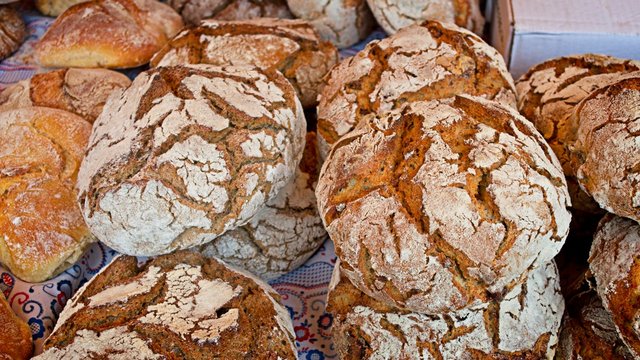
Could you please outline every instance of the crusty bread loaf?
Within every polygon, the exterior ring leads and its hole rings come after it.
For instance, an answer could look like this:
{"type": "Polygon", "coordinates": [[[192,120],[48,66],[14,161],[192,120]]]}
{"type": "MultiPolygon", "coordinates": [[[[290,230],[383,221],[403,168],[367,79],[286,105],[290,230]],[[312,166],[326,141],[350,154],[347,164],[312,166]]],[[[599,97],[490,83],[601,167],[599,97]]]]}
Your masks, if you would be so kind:
{"type": "Polygon", "coordinates": [[[581,102],[576,108],[571,120],[577,129],[572,149],[577,165],[577,179],[584,190],[604,209],[615,214],[640,221],[640,184],[638,180],[640,173],[638,166],[640,159],[640,136],[637,131],[640,121],[640,73],[635,73],[618,82],[595,91],[581,102]]]}
{"type": "Polygon", "coordinates": [[[43,14],[48,16],[57,17],[65,11],[70,7],[79,3],[89,1],[87,0],[35,0],[35,5],[38,10],[43,14]]]}
{"type": "Polygon", "coordinates": [[[56,109],[33,107],[0,113],[0,262],[7,266],[13,274],[23,280],[31,282],[41,282],[68,268],[78,259],[88,244],[94,240],[85,223],[76,202],[77,193],[74,188],[78,169],[91,131],[91,125],[77,115],[56,109]]]}
{"type": "Polygon", "coordinates": [[[454,23],[459,26],[464,27],[478,34],[482,35],[484,27],[484,19],[480,10],[479,0],[425,0],[421,1],[409,0],[367,0],[368,3],[377,21],[388,34],[393,34],[402,28],[418,23],[425,20],[435,20],[450,23],[454,23]]]}
{"type": "Polygon", "coordinates": [[[152,66],[178,65],[188,63],[204,63],[221,66],[230,65],[250,65],[265,69],[279,70],[289,80],[296,90],[303,107],[315,106],[322,79],[338,61],[338,50],[330,43],[321,41],[317,34],[307,22],[299,20],[267,19],[254,19],[242,21],[225,22],[213,20],[206,20],[199,24],[180,33],[155,55],[151,62],[152,66]]]}
{"type": "Polygon", "coordinates": [[[298,18],[309,21],[323,39],[331,42],[340,48],[345,48],[353,45],[365,38],[371,31],[375,25],[375,20],[365,0],[287,0],[287,3],[292,13],[298,18]]]}
{"type": "Polygon", "coordinates": [[[503,300],[480,305],[468,310],[431,315],[402,311],[377,301],[358,290],[346,278],[334,273],[328,299],[328,311],[333,314],[332,334],[337,352],[342,360],[383,359],[387,360],[400,359],[430,360],[493,359],[553,359],[558,339],[557,334],[564,307],[555,264],[551,262],[531,272],[524,283],[518,285],[504,296],[503,300]]]}
{"type": "Polygon", "coordinates": [[[185,22],[190,25],[198,24],[201,20],[211,18],[219,20],[245,20],[257,18],[291,18],[293,17],[286,4],[286,0],[209,0],[205,1],[199,0],[168,0],[168,4],[181,14],[185,22]]]}
{"type": "Polygon", "coordinates": [[[16,316],[2,293],[0,291],[0,333],[2,337],[2,341],[0,341],[0,360],[27,360],[31,358],[33,351],[33,342],[30,327],[22,320],[16,316]]]}
{"type": "Polygon", "coordinates": [[[208,257],[215,257],[249,271],[266,280],[272,280],[299,267],[322,245],[327,235],[317,210],[315,191],[319,170],[319,159],[317,155],[316,133],[311,132],[307,134],[304,154],[294,177],[280,192],[277,197],[270,201],[250,222],[243,226],[225,233],[211,242],[202,246],[198,251],[208,257]]]}
{"type": "Polygon", "coordinates": [[[130,85],[131,81],[121,73],[104,69],[83,69],[67,68],[34,75],[32,78],[13,84],[0,93],[0,112],[24,107],[37,106],[55,108],[75,113],[91,123],[95,120],[100,113],[108,96],[116,89],[121,89],[130,85]]]}
{"type": "Polygon", "coordinates": [[[159,49],[183,27],[181,17],[167,5],[154,0],[93,0],[74,5],[57,18],[36,46],[35,53],[38,64],[47,67],[82,67],[127,68],[136,67],[147,63],[153,55],[159,49]]]}
{"type": "Polygon", "coordinates": [[[80,206],[93,233],[103,242],[122,253],[136,255],[157,255],[206,243],[225,232],[246,223],[292,179],[303,152],[306,126],[303,112],[293,88],[278,71],[243,67],[218,67],[201,64],[184,66],[160,67],[141,73],[125,91],[111,96],[95,123],[87,154],[79,171],[78,184],[80,206]]]}
{"type": "Polygon", "coordinates": [[[293,328],[287,310],[278,302],[279,296],[267,284],[229,267],[220,261],[206,258],[193,252],[179,252],[159,257],[139,266],[135,257],[120,256],[82,287],[65,307],[55,328],[44,344],[44,353],[35,359],[102,359],[106,358],[139,359],[296,359],[293,328]]]}
{"type": "Polygon", "coordinates": [[[0,60],[3,60],[17,50],[23,42],[27,34],[25,24],[18,12],[10,6],[0,5],[0,60]]]}
{"type": "Polygon", "coordinates": [[[635,61],[619,59],[607,56],[592,54],[578,55],[551,59],[533,67],[516,82],[516,88],[518,96],[518,110],[535,125],[549,143],[561,162],[568,182],[573,207],[581,211],[597,213],[602,211],[595,201],[587,194],[581,190],[575,177],[576,171],[570,148],[575,138],[577,124],[569,121],[575,106],[593,91],[617,81],[622,74],[640,70],[640,63],[635,61]]]}
{"type": "Polygon", "coordinates": [[[386,39],[369,43],[365,49],[352,58],[343,61],[330,72],[326,80],[327,84],[321,92],[318,109],[318,131],[320,138],[321,157],[325,158],[330,146],[342,136],[354,128],[363,116],[370,113],[380,113],[401,106],[406,102],[444,98],[459,94],[467,94],[486,97],[515,107],[516,101],[513,81],[500,54],[477,36],[456,26],[432,21],[409,27],[386,39]]]}
{"type": "Polygon", "coordinates": [[[571,216],[567,209],[569,202],[566,186],[557,158],[532,125],[512,109],[477,97],[458,96],[449,99],[410,103],[402,109],[364,118],[357,128],[337,142],[323,166],[316,192],[319,210],[348,278],[365,293],[387,304],[422,313],[435,314],[469,307],[500,297],[526,278],[529,271],[548,262],[559,252],[567,235],[571,216]]]}

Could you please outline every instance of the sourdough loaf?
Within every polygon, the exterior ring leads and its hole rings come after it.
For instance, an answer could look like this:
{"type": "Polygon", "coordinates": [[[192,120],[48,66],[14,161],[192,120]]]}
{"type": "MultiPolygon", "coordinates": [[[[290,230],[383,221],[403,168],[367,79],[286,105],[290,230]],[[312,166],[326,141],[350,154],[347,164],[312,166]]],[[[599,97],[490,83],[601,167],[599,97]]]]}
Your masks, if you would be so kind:
{"type": "Polygon", "coordinates": [[[206,258],[193,252],[179,252],[158,257],[140,266],[135,257],[120,256],[80,289],[63,310],[56,326],[44,345],[44,353],[35,359],[101,359],[105,358],[140,359],[296,359],[293,328],[287,311],[278,301],[278,294],[263,282],[230,268],[221,261],[206,258]]]}
{"type": "Polygon", "coordinates": [[[284,77],[276,71],[242,67],[217,67],[209,65],[159,67],[141,73],[125,91],[111,95],[95,124],[87,153],[78,174],[79,203],[91,230],[103,242],[122,253],[136,255],[157,255],[206,243],[225,232],[246,223],[291,180],[303,153],[305,138],[305,121],[302,109],[293,89],[284,77]]]}
{"type": "Polygon", "coordinates": [[[9,304],[2,293],[0,291],[0,326],[2,338],[0,342],[0,360],[27,360],[31,358],[33,351],[33,342],[31,332],[29,325],[15,315],[9,304]]]}
{"type": "Polygon", "coordinates": [[[130,85],[131,81],[124,75],[118,72],[104,69],[83,69],[67,68],[34,75],[32,78],[13,84],[0,93],[0,112],[25,107],[38,106],[55,108],[74,113],[93,123],[102,110],[107,98],[114,90],[124,88],[130,85]]]}
{"type": "Polygon", "coordinates": [[[168,4],[174,8],[183,18],[186,23],[190,25],[197,25],[201,20],[211,18],[219,20],[245,20],[257,18],[291,18],[293,17],[286,4],[286,0],[209,0],[205,1],[197,0],[168,0],[168,4]]]}
{"type": "Polygon", "coordinates": [[[322,42],[311,26],[306,22],[299,20],[267,19],[255,19],[243,21],[226,22],[211,20],[205,20],[197,26],[183,31],[154,56],[151,62],[151,66],[162,66],[192,63],[203,63],[222,66],[229,65],[250,65],[265,69],[279,70],[293,85],[304,107],[315,106],[322,79],[338,60],[338,53],[335,47],[327,42],[322,42]]]}
{"type": "Polygon", "coordinates": [[[516,101],[513,81],[500,54],[474,34],[453,25],[430,21],[420,25],[411,26],[384,40],[371,42],[357,55],[338,64],[329,74],[326,80],[327,84],[321,92],[318,109],[318,131],[320,138],[321,157],[325,158],[330,146],[342,136],[353,129],[364,115],[371,113],[380,113],[399,107],[408,102],[444,98],[459,94],[475,95],[498,101],[515,107],[516,101]]]}
{"type": "Polygon", "coordinates": [[[429,314],[451,311],[498,299],[524,280],[531,270],[548,262],[559,252],[567,235],[571,216],[567,209],[569,202],[566,186],[557,158],[532,125],[512,109],[477,97],[458,96],[449,99],[410,103],[402,109],[364,118],[356,129],[338,141],[323,166],[316,192],[320,214],[342,262],[345,274],[359,289],[380,301],[401,308],[429,314]]]}
{"type": "Polygon", "coordinates": [[[27,34],[25,24],[18,12],[10,6],[6,5],[0,5],[0,61],[6,58],[19,48],[23,42],[27,34]]]}

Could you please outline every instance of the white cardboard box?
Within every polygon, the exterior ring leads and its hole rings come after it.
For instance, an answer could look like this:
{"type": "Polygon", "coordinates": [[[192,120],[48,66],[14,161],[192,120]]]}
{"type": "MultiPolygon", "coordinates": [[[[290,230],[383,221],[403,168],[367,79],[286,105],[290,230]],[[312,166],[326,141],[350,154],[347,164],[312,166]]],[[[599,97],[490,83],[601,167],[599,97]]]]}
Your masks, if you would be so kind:
{"type": "Polygon", "coordinates": [[[517,78],[534,65],[554,57],[590,52],[640,60],[640,0],[494,0],[492,8],[492,19],[490,41],[504,56],[512,74],[517,78]]]}

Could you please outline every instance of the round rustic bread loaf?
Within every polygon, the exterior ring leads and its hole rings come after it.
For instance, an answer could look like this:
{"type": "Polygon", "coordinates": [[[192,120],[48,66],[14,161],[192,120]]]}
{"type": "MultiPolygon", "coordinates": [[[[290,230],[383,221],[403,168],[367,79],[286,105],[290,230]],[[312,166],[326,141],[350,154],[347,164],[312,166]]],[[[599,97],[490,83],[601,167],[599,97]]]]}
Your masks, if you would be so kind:
{"type": "Polygon", "coordinates": [[[640,221],[640,186],[638,179],[640,172],[638,165],[640,158],[640,136],[637,131],[640,124],[640,73],[595,91],[587,97],[577,106],[570,122],[577,124],[576,139],[572,147],[577,166],[577,179],[584,190],[604,209],[612,213],[640,221]]]}
{"type": "Polygon", "coordinates": [[[331,42],[340,48],[346,48],[355,44],[369,35],[375,25],[375,21],[371,12],[365,0],[286,0],[291,11],[296,17],[309,21],[319,34],[321,38],[331,42]]]}
{"type": "Polygon", "coordinates": [[[35,359],[73,359],[96,358],[143,359],[297,359],[293,329],[288,312],[279,302],[279,295],[262,281],[233,269],[218,260],[205,258],[199,254],[183,251],[153,259],[140,266],[135,257],[120,256],[80,289],[63,310],[56,326],[44,345],[44,353],[35,359]]]}
{"type": "Polygon", "coordinates": [[[342,136],[353,129],[364,115],[371,113],[381,113],[398,107],[407,102],[443,98],[459,94],[475,95],[498,101],[515,107],[516,101],[513,81],[500,54],[474,34],[455,26],[430,21],[423,24],[409,27],[386,39],[369,43],[365,49],[352,58],[343,61],[330,72],[326,80],[327,84],[321,92],[318,109],[318,127],[321,155],[324,160],[330,147],[342,136]]]}
{"type": "Polygon", "coordinates": [[[46,67],[89,67],[112,68],[130,68],[146,64],[157,51],[183,27],[182,19],[170,6],[155,0],[93,0],[74,5],[57,18],[40,40],[35,49],[35,55],[39,64],[46,67]]]}
{"type": "Polygon", "coordinates": [[[129,86],[131,82],[128,77],[118,72],[104,69],[83,69],[67,68],[34,75],[32,78],[13,84],[0,93],[0,111],[4,111],[31,106],[40,106],[60,109],[71,112],[82,117],[92,124],[100,113],[109,95],[116,89],[121,89],[129,86]]]}
{"type": "Polygon", "coordinates": [[[595,213],[602,211],[595,201],[587,194],[581,190],[576,179],[575,159],[572,157],[570,149],[575,137],[577,124],[572,123],[570,119],[575,106],[593,91],[617,81],[622,74],[640,70],[640,63],[635,61],[619,59],[603,55],[589,54],[577,55],[557,58],[546,61],[533,67],[516,82],[516,88],[518,96],[518,109],[524,116],[532,122],[545,138],[560,160],[567,179],[573,207],[579,210],[595,213]]]}
{"type": "Polygon", "coordinates": [[[356,129],[338,141],[323,166],[316,192],[320,215],[342,261],[345,275],[362,291],[382,302],[405,309],[428,314],[435,314],[464,308],[497,299],[525,279],[529,271],[550,261],[560,251],[568,232],[571,216],[567,209],[569,202],[566,186],[557,158],[532,125],[512,109],[477,97],[457,96],[449,99],[410,103],[403,109],[365,118],[356,129]]]}
{"type": "Polygon", "coordinates": [[[478,34],[482,34],[484,27],[484,19],[480,10],[479,0],[426,0],[422,1],[408,0],[367,0],[372,12],[380,26],[389,34],[393,34],[402,28],[418,23],[425,20],[435,20],[450,23],[454,23],[459,26],[464,27],[478,34]]]}
{"type": "Polygon", "coordinates": [[[333,314],[332,334],[337,352],[342,360],[379,359],[391,360],[396,359],[452,360],[471,359],[552,359],[557,345],[557,334],[564,309],[564,303],[560,290],[555,264],[551,262],[531,272],[523,284],[519,284],[499,301],[479,305],[471,309],[435,315],[408,312],[393,308],[366,295],[355,287],[344,277],[340,277],[337,266],[330,287],[327,310],[333,314]]]}
{"type": "Polygon", "coordinates": [[[199,24],[180,33],[155,55],[151,62],[151,66],[162,66],[192,63],[203,63],[222,66],[229,65],[251,65],[263,69],[279,70],[293,85],[304,107],[315,106],[322,79],[338,61],[338,53],[336,48],[328,42],[322,42],[311,26],[306,22],[298,20],[266,19],[255,19],[243,21],[225,22],[211,20],[206,20],[199,24]]]}
{"type": "Polygon", "coordinates": [[[61,110],[37,107],[0,112],[0,260],[16,277],[29,282],[42,282],[65,270],[77,260],[89,243],[95,241],[85,223],[76,202],[77,193],[74,187],[78,170],[91,132],[91,125],[77,115],[61,110]]]}
{"type": "Polygon", "coordinates": [[[7,360],[26,360],[31,359],[33,352],[33,342],[30,328],[28,324],[19,318],[15,314],[2,293],[0,291],[0,329],[2,329],[2,334],[3,340],[0,344],[0,359],[7,360]]]}
{"type": "Polygon", "coordinates": [[[293,17],[286,4],[286,0],[209,0],[205,1],[199,0],[168,0],[168,4],[174,8],[183,18],[187,24],[192,25],[198,24],[201,20],[211,18],[219,20],[245,20],[257,18],[291,18],[293,17]]]}
{"type": "Polygon", "coordinates": [[[198,251],[206,256],[218,258],[251,272],[266,280],[272,280],[299,267],[322,245],[327,235],[317,210],[315,191],[319,170],[319,159],[317,155],[316,133],[311,132],[307,134],[304,154],[294,177],[280,192],[277,197],[267,203],[265,207],[244,226],[228,231],[211,242],[201,246],[198,251]]]}
{"type": "Polygon", "coordinates": [[[19,13],[10,6],[6,6],[0,5],[0,61],[6,58],[19,48],[27,35],[26,26],[19,13]]]}
{"type": "Polygon", "coordinates": [[[303,111],[292,87],[278,71],[241,67],[217,67],[208,65],[159,67],[140,74],[126,91],[112,94],[95,123],[88,150],[79,172],[78,183],[80,206],[93,233],[106,244],[123,253],[133,255],[157,255],[206,243],[224,232],[245,224],[292,179],[303,152],[306,126],[303,111]]]}
{"type": "Polygon", "coordinates": [[[612,315],[614,323],[622,339],[636,358],[640,357],[640,225],[634,221],[608,214],[600,223],[592,245],[589,262],[591,270],[596,280],[596,288],[604,306],[612,315]]]}

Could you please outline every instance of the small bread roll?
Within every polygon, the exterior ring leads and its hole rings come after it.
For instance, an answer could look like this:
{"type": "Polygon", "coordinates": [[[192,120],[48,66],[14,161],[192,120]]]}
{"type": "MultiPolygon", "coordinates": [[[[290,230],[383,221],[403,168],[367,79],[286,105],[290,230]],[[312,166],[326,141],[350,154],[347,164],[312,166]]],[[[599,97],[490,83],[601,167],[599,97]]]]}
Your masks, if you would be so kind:
{"type": "Polygon", "coordinates": [[[6,58],[19,48],[27,35],[26,26],[19,13],[11,7],[0,5],[0,61],[6,58]]]}
{"type": "Polygon", "coordinates": [[[189,25],[193,25],[198,24],[201,20],[210,18],[218,20],[225,20],[229,21],[240,20],[247,20],[257,18],[279,18],[288,19],[293,17],[286,4],[286,0],[180,0],[168,0],[168,4],[181,14],[185,22],[189,25]]]}
{"type": "Polygon", "coordinates": [[[15,314],[2,293],[0,291],[0,328],[3,341],[0,341],[0,359],[13,360],[27,360],[31,358],[33,351],[33,343],[30,326],[15,315],[15,314]]]}

